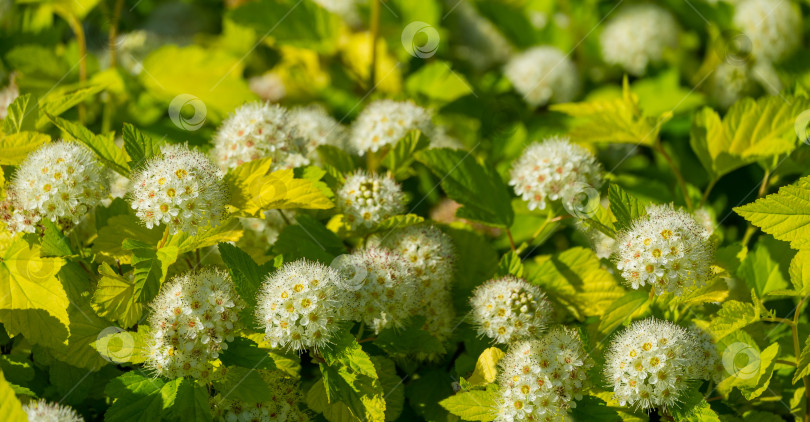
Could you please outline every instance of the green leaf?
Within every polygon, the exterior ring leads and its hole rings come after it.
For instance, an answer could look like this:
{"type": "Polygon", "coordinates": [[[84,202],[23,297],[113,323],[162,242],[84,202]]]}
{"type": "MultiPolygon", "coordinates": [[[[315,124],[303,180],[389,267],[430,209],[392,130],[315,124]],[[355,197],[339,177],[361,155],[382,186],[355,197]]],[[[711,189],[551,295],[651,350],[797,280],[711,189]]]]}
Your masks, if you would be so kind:
{"type": "Polygon", "coordinates": [[[351,410],[343,402],[337,401],[330,403],[327,394],[323,378],[315,382],[306,394],[306,403],[309,408],[317,413],[321,413],[326,420],[330,422],[354,422],[360,420],[352,414],[351,410]]]}
{"type": "Polygon", "coordinates": [[[491,347],[484,350],[479,357],[476,363],[475,368],[472,374],[468,379],[468,382],[473,386],[480,386],[492,383],[497,379],[498,369],[498,363],[506,354],[500,349],[496,347],[491,347]]]}
{"type": "Polygon", "coordinates": [[[4,377],[2,371],[0,371],[0,420],[11,422],[28,422],[28,418],[25,412],[23,411],[21,402],[17,398],[11,386],[4,377]]]}
{"type": "Polygon", "coordinates": [[[404,407],[405,395],[404,379],[400,378],[396,370],[396,366],[392,360],[381,356],[372,356],[371,359],[373,363],[384,392],[385,404],[385,421],[394,421],[398,419],[404,407]]]}
{"type": "Polygon", "coordinates": [[[745,98],[732,105],[722,120],[717,113],[707,107],[695,115],[690,136],[690,144],[706,170],[716,179],[744,165],[794,151],[796,146],[795,117],[810,107],[810,99],[802,97],[787,97],[768,96],[757,99],[745,98]]]}
{"type": "Polygon", "coordinates": [[[241,58],[222,49],[204,47],[199,45],[179,46],[168,44],[150,53],[143,61],[142,83],[153,96],[173,106],[171,111],[178,114],[174,119],[182,129],[196,130],[207,120],[219,121],[242,104],[256,99],[243,78],[244,62],[241,58]],[[180,114],[183,109],[193,108],[194,117],[187,118],[180,114]],[[184,64],[178,67],[177,63],[184,64]]]}
{"type": "Polygon", "coordinates": [[[776,290],[788,288],[788,262],[785,258],[793,253],[786,243],[774,240],[769,235],[759,238],[752,251],[747,254],[737,271],[737,275],[748,283],[748,285],[756,291],[758,297],[762,298],[769,293],[776,290]]]}
{"type": "Polygon", "coordinates": [[[799,296],[806,296],[810,295],[810,251],[806,250],[801,250],[795,255],[790,264],[789,273],[791,282],[795,290],[799,296]]]}
{"type": "Polygon", "coordinates": [[[469,298],[476,287],[496,273],[498,262],[498,255],[488,239],[473,230],[450,228],[443,228],[443,231],[452,237],[456,251],[455,282],[452,287],[455,307],[460,312],[469,308],[469,298]]]}
{"type": "Polygon", "coordinates": [[[346,153],[343,149],[330,145],[320,145],[317,149],[318,155],[328,172],[330,168],[337,172],[337,174],[333,174],[333,172],[329,172],[333,177],[340,178],[344,174],[350,173],[356,169],[356,166],[350,154],[346,153]]]}
{"type": "Polygon", "coordinates": [[[410,75],[405,84],[406,90],[413,96],[423,96],[429,99],[436,104],[443,105],[452,102],[473,92],[469,83],[464,76],[453,70],[449,62],[438,60],[434,60],[423,66],[418,70],[410,75]]]}
{"type": "Polygon", "coordinates": [[[193,236],[181,231],[174,235],[170,235],[164,247],[175,246],[178,250],[178,255],[199,249],[215,245],[222,242],[234,242],[240,239],[242,235],[243,229],[242,225],[239,219],[235,217],[230,217],[213,227],[209,226],[203,227],[193,236]]]}
{"type": "Polygon", "coordinates": [[[402,215],[395,215],[384,220],[370,231],[372,233],[377,233],[385,231],[394,230],[418,224],[424,222],[424,217],[414,214],[406,214],[402,215]]]}
{"type": "Polygon", "coordinates": [[[157,245],[161,239],[162,233],[158,230],[151,230],[146,228],[135,215],[129,214],[122,215],[116,215],[108,218],[107,225],[101,228],[98,233],[98,237],[94,243],[92,249],[93,253],[108,256],[114,259],[120,260],[121,264],[131,264],[132,252],[123,248],[124,239],[134,239],[152,245],[157,245]]]}
{"type": "Polygon", "coordinates": [[[5,135],[0,134],[0,150],[4,151],[0,156],[0,165],[18,165],[23,162],[30,152],[34,151],[44,144],[50,141],[51,138],[47,135],[36,132],[22,132],[5,135]]]}
{"type": "Polygon", "coordinates": [[[263,348],[253,341],[243,337],[237,337],[233,341],[228,343],[228,348],[220,353],[220,360],[224,365],[233,366],[239,366],[245,368],[277,370],[282,370],[287,371],[290,367],[289,361],[293,358],[280,354],[279,350],[263,348]]]}
{"type": "Polygon", "coordinates": [[[44,257],[58,257],[72,254],[71,246],[69,241],[55,225],[54,223],[48,220],[42,220],[45,230],[41,242],[41,255],[44,257]]]}
{"type": "Polygon", "coordinates": [[[225,243],[221,243],[217,246],[221,256],[229,271],[230,276],[239,295],[251,308],[255,308],[256,304],[256,295],[268,272],[266,269],[257,265],[249,255],[236,246],[225,243]]]}
{"type": "Polygon", "coordinates": [[[670,111],[677,115],[697,108],[705,103],[704,95],[694,89],[690,89],[680,85],[681,76],[676,67],[664,70],[654,77],[648,77],[634,82],[631,86],[631,91],[639,97],[639,106],[647,115],[656,116],[670,111]]]}
{"type": "Polygon", "coordinates": [[[178,248],[170,245],[156,250],[154,246],[148,244],[137,240],[129,239],[125,239],[123,243],[123,248],[127,250],[131,250],[133,254],[132,260],[132,264],[134,268],[134,294],[135,300],[141,303],[146,303],[152,300],[157,294],[167,274],[168,267],[175,262],[178,256],[178,248]]]}
{"type": "Polygon", "coordinates": [[[480,222],[497,227],[506,228],[510,227],[514,218],[514,212],[511,206],[511,198],[505,185],[493,168],[481,166],[469,152],[460,151],[444,148],[438,148],[420,151],[416,155],[416,159],[428,167],[434,175],[440,179],[441,186],[450,198],[463,205],[456,213],[458,217],[480,222]]]}
{"type": "Polygon", "coordinates": [[[782,187],[777,193],[769,195],[756,201],[733,209],[740,215],[766,233],[773,235],[776,239],[789,242],[794,249],[801,249],[810,248],[810,176],[801,179],[794,184],[782,187]]]}
{"type": "Polygon", "coordinates": [[[646,203],[628,193],[616,184],[611,184],[608,189],[608,194],[610,205],[610,210],[616,218],[616,228],[622,230],[629,228],[633,221],[646,214],[646,203]]]}
{"type": "Polygon", "coordinates": [[[91,345],[101,356],[114,363],[125,363],[140,364],[146,361],[149,353],[148,344],[149,339],[147,326],[140,326],[138,332],[128,331],[112,328],[107,328],[98,334],[95,340],[91,345]]]}
{"type": "Polygon", "coordinates": [[[810,336],[805,340],[805,344],[803,348],[797,361],[797,367],[794,374],[792,382],[793,384],[797,384],[803,377],[810,375],[810,336]]]}
{"type": "Polygon", "coordinates": [[[286,261],[292,261],[303,258],[319,261],[327,265],[331,263],[336,256],[346,253],[346,249],[341,240],[335,233],[329,230],[317,220],[304,214],[299,214],[295,217],[298,224],[287,225],[279,235],[274,245],[275,249],[283,255],[286,261]]]}
{"type": "Polygon", "coordinates": [[[498,395],[496,391],[492,391],[472,390],[474,391],[462,392],[447,398],[439,402],[439,404],[453,414],[466,421],[493,421],[497,415],[497,405],[498,395]]]}
{"type": "Polygon", "coordinates": [[[84,101],[96,95],[106,88],[104,85],[98,84],[88,86],[69,91],[64,91],[56,90],[47,95],[39,100],[39,108],[42,112],[39,117],[36,123],[37,128],[42,129],[48,124],[50,116],[58,116],[84,101]]]}
{"type": "Polygon", "coordinates": [[[129,123],[124,123],[123,130],[123,135],[124,147],[130,158],[129,164],[130,168],[136,168],[143,164],[151,157],[161,154],[160,148],[162,143],[155,140],[139,131],[136,127],[129,123]]]}
{"type": "Polygon", "coordinates": [[[177,380],[178,384],[173,402],[171,406],[168,410],[168,416],[176,419],[193,421],[206,422],[212,421],[213,419],[209,402],[209,394],[207,388],[203,385],[199,384],[192,379],[188,378],[181,378],[177,380]]]}
{"type": "Polygon", "coordinates": [[[16,237],[4,252],[0,261],[0,289],[3,293],[0,297],[0,319],[9,335],[23,334],[30,342],[56,348],[62,346],[68,335],[69,316],[68,312],[69,302],[65,289],[56,275],[65,263],[61,258],[41,258],[41,249],[39,245],[30,245],[21,237],[16,237]]]}
{"type": "Polygon", "coordinates": [[[134,325],[141,319],[145,306],[136,300],[136,283],[134,279],[120,275],[106,263],[102,263],[98,269],[101,276],[97,283],[97,287],[92,297],[93,308],[101,316],[116,321],[124,328],[128,328],[134,325]]]}
{"type": "Polygon", "coordinates": [[[229,12],[227,16],[238,24],[254,28],[258,33],[269,37],[279,44],[314,50],[320,53],[328,54],[335,53],[340,25],[340,18],[320,7],[314,2],[287,0],[261,0],[247,3],[229,12]]]}
{"type": "Polygon", "coordinates": [[[423,150],[430,146],[430,140],[424,136],[421,132],[416,130],[409,132],[394,145],[384,158],[382,164],[399,180],[406,178],[412,174],[411,166],[415,158],[414,154],[419,151],[423,150]]]}
{"type": "Polygon", "coordinates": [[[605,311],[604,316],[600,322],[599,327],[599,331],[605,333],[611,332],[625,322],[639,317],[650,309],[649,295],[646,291],[634,290],[628,292],[623,296],[612,303],[605,311]]]}
{"type": "Polygon", "coordinates": [[[224,398],[254,403],[273,400],[274,393],[269,387],[262,377],[260,373],[254,369],[238,367],[231,367],[225,380],[213,382],[216,388],[221,391],[224,398]]]}
{"type": "Polygon", "coordinates": [[[72,138],[85,144],[90,150],[94,152],[105,165],[122,175],[128,176],[130,171],[127,158],[125,151],[115,145],[114,136],[96,135],[82,125],[51,115],[47,115],[53,123],[72,138]]]}
{"type": "Polygon", "coordinates": [[[225,180],[231,196],[229,205],[249,216],[257,216],[262,211],[274,209],[290,209],[294,208],[315,209],[328,209],[334,207],[332,201],[315,185],[315,181],[304,179],[295,179],[293,169],[281,170],[270,173],[271,159],[267,158],[245,163],[233,169],[226,175],[225,180]]]}
{"type": "Polygon", "coordinates": [[[516,277],[523,277],[524,268],[522,258],[514,251],[510,250],[502,256],[498,264],[498,268],[497,273],[499,276],[512,275],[516,277]]]}
{"type": "Polygon", "coordinates": [[[163,409],[163,399],[161,391],[165,383],[159,378],[154,378],[139,371],[134,371],[125,373],[109,382],[103,392],[115,400],[105,413],[105,421],[114,422],[148,422],[159,420],[163,409]]]}
{"type": "Polygon", "coordinates": [[[696,386],[690,388],[681,394],[679,404],[671,408],[672,416],[679,422],[720,422],[718,415],[714,412],[696,386]]]}
{"type": "Polygon", "coordinates": [[[752,304],[732,300],[724,303],[722,307],[711,321],[710,326],[710,330],[716,339],[720,340],[726,336],[755,322],[759,321],[759,310],[752,304]]]}
{"type": "Polygon", "coordinates": [[[362,420],[381,422],[385,420],[385,408],[384,392],[377,375],[373,362],[351,335],[345,328],[334,340],[332,347],[324,348],[322,352],[325,363],[320,364],[321,370],[329,401],[339,400],[346,404],[354,415],[362,420]]]}
{"type": "Polygon", "coordinates": [[[640,108],[637,96],[630,92],[626,77],[622,97],[614,99],[602,99],[586,102],[557,104],[550,106],[551,110],[558,111],[575,117],[575,126],[570,132],[570,137],[584,142],[601,143],[628,143],[652,146],[658,137],[661,126],[670,117],[667,113],[659,118],[646,116],[640,108]]]}
{"type": "Polygon", "coordinates": [[[26,131],[36,131],[36,126],[35,122],[38,115],[38,107],[36,102],[33,98],[32,94],[25,94],[17,97],[7,108],[7,115],[2,121],[2,132],[8,135],[26,131]]]}
{"type": "Polygon", "coordinates": [[[602,422],[623,420],[621,419],[616,411],[610,407],[608,405],[605,401],[597,397],[588,395],[577,401],[577,406],[571,409],[571,416],[574,421],[586,421],[586,420],[602,422]]]}
{"type": "Polygon", "coordinates": [[[769,385],[772,377],[776,359],[779,353],[780,347],[778,343],[773,343],[759,354],[759,377],[752,378],[758,380],[753,386],[744,385],[739,387],[744,397],[749,401],[758,397],[765,392],[769,385]]]}
{"type": "MultiPolygon", "coordinates": [[[[580,319],[590,316],[600,316],[607,315],[607,310],[619,304],[615,303],[625,295],[625,290],[614,276],[603,267],[599,259],[591,249],[579,247],[574,247],[556,255],[535,257],[534,262],[525,262],[524,277],[531,282],[538,285],[547,293],[552,300],[562,305],[576,317],[580,319]]],[[[621,323],[621,321],[608,321],[612,323],[621,323]]],[[[613,316],[620,317],[620,313],[613,316]]],[[[603,318],[603,323],[608,324],[603,318]]]]}

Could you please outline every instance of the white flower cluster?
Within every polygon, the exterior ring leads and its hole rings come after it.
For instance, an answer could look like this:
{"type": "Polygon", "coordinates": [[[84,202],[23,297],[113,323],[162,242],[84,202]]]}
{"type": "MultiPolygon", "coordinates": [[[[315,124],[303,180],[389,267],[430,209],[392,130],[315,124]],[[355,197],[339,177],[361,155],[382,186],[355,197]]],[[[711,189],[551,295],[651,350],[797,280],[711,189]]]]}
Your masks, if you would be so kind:
{"type": "Polygon", "coordinates": [[[619,334],[613,341],[607,354],[604,372],[607,380],[613,386],[615,399],[623,406],[628,404],[644,409],[672,406],[678,402],[680,394],[686,389],[688,380],[702,378],[701,369],[703,356],[695,352],[699,346],[694,336],[685,329],[670,322],[650,318],[645,320],[635,322],[619,334]]]}
{"type": "Polygon", "coordinates": [[[109,184],[102,166],[91,151],[80,143],[63,141],[46,144],[30,154],[20,165],[9,186],[7,201],[0,208],[0,213],[10,232],[35,232],[41,219],[48,220],[61,225],[63,229],[68,230],[80,222],[84,216],[101,202],[108,194],[109,184]]]}
{"type": "Polygon", "coordinates": [[[716,342],[712,336],[706,331],[694,325],[689,331],[693,335],[698,346],[696,351],[698,355],[698,366],[695,367],[694,377],[707,380],[711,380],[717,383],[721,382],[724,377],[724,366],[721,358],[718,352],[716,342]]]}
{"type": "Polygon", "coordinates": [[[757,60],[777,62],[785,59],[800,46],[802,34],[802,17],[799,7],[790,0],[744,0],[735,6],[735,12],[733,18],[733,23],[750,41],[751,54],[757,60]]]}
{"type": "Polygon", "coordinates": [[[559,49],[549,46],[532,48],[512,58],[504,67],[504,73],[519,94],[521,94],[526,102],[533,107],[537,107],[551,103],[560,103],[572,101],[580,91],[580,81],[576,65],[559,49]]]}
{"type": "Polygon", "coordinates": [[[519,159],[513,163],[509,184],[514,187],[515,193],[527,202],[530,210],[545,209],[549,202],[560,200],[567,206],[574,206],[586,189],[599,189],[602,184],[602,167],[588,150],[570,142],[568,138],[551,137],[538,144],[532,144],[525,149],[519,159]]]}
{"type": "Polygon", "coordinates": [[[446,340],[452,332],[456,318],[451,294],[454,275],[455,249],[451,238],[436,226],[424,224],[410,226],[388,233],[382,238],[371,238],[369,244],[378,244],[401,255],[409,265],[419,287],[419,303],[416,313],[426,318],[423,328],[441,341],[446,340]]]}
{"type": "Polygon", "coordinates": [[[310,159],[314,159],[316,155],[315,151],[319,145],[331,145],[345,150],[348,134],[346,128],[331,116],[327,112],[323,107],[316,106],[293,108],[289,114],[290,126],[295,129],[296,136],[303,140],[307,153],[310,159]]]}
{"type": "Polygon", "coordinates": [[[330,12],[335,14],[342,18],[347,25],[354,27],[362,24],[362,19],[358,9],[363,3],[367,3],[367,0],[314,0],[314,2],[330,12]]]}
{"type": "Polygon", "coordinates": [[[420,293],[412,272],[408,264],[401,255],[384,248],[371,247],[357,250],[353,254],[339,256],[331,265],[344,275],[345,283],[344,287],[357,306],[357,310],[353,318],[364,323],[376,333],[388,327],[401,328],[417,307],[420,293]]]}
{"type": "Polygon", "coordinates": [[[337,200],[337,207],[354,230],[362,228],[371,228],[388,218],[405,212],[404,196],[400,186],[390,175],[378,175],[360,171],[347,176],[342,187],[336,192],[337,200]]]}
{"type": "Polygon", "coordinates": [[[473,293],[470,301],[473,321],[477,327],[480,335],[486,336],[501,344],[508,344],[538,336],[545,328],[550,316],[551,306],[540,288],[514,276],[505,276],[500,278],[493,279],[477,287],[473,293]]]}
{"type": "Polygon", "coordinates": [[[729,107],[736,101],[745,96],[753,94],[757,87],[754,81],[754,76],[747,63],[727,62],[723,62],[717,66],[710,78],[709,91],[713,99],[721,106],[725,108],[729,107]]]}
{"type": "Polygon", "coordinates": [[[603,58],[608,64],[621,66],[626,72],[636,76],[642,76],[646,71],[648,65],[661,61],[666,49],[674,48],[678,45],[679,28],[675,18],[666,10],[649,2],[625,7],[618,11],[606,24],[600,38],[601,49],[603,58]]]}
{"type": "Polygon", "coordinates": [[[500,363],[499,383],[501,387],[501,395],[498,405],[497,422],[528,421],[540,421],[555,422],[566,419],[568,409],[576,406],[575,400],[581,399],[584,391],[589,385],[586,372],[593,366],[576,331],[563,327],[555,327],[539,340],[526,341],[514,345],[500,363]]]}
{"type": "Polygon", "coordinates": [[[258,323],[264,328],[266,340],[274,347],[280,346],[299,351],[312,348],[316,349],[327,345],[338,328],[337,322],[348,319],[353,312],[344,287],[345,281],[336,269],[302,259],[285,264],[266,279],[257,298],[256,318],[258,323]]]}
{"type": "Polygon", "coordinates": [[[213,269],[205,269],[198,272],[188,272],[174,277],[171,282],[163,286],[160,293],[152,303],[152,313],[149,319],[150,325],[153,329],[147,361],[147,365],[159,375],[174,378],[185,376],[208,380],[213,376],[213,366],[212,361],[217,359],[221,351],[228,348],[227,342],[232,341],[239,328],[238,314],[245,306],[237,294],[229,275],[225,272],[213,269]]]}
{"type": "Polygon", "coordinates": [[[279,421],[292,422],[307,422],[311,420],[310,416],[304,411],[300,409],[299,404],[304,401],[298,381],[281,371],[257,370],[261,377],[273,393],[272,401],[258,402],[247,402],[226,398],[220,395],[211,398],[210,403],[216,420],[226,422],[275,422],[279,421]]]}
{"type": "Polygon", "coordinates": [[[455,24],[455,31],[465,35],[455,42],[450,44],[455,55],[468,62],[475,70],[482,71],[494,65],[505,62],[509,57],[513,49],[509,42],[491,21],[481,15],[470,2],[459,2],[457,7],[451,15],[455,24]]]}
{"type": "Polygon", "coordinates": [[[50,403],[42,399],[31,401],[24,405],[23,408],[29,422],[84,422],[84,418],[79,415],[74,409],[66,405],[62,405],[57,403],[50,403]]]}
{"type": "Polygon", "coordinates": [[[208,157],[183,145],[169,145],[162,148],[162,155],[153,158],[132,178],[131,195],[131,205],[142,222],[150,229],[161,224],[166,224],[173,235],[181,231],[194,235],[200,227],[217,225],[225,212],[227,197],[227,189],[222,179],[222,173],[208,157]]]}
{"type": "Polygon", "coordinates": [[[646,215],[633,222],[632,226],[621,232],[617,237],[617,266],[626,282],[635,290],[647,285],[655,286],[656,294],[662,294],[666,292],[681,293],[686,289],[703,286],[712,275],[711,266],[713,260],[714,250],[706,231],[691,215],[682,210],[674,210],[671,205],[654,205],[647,207],[646,215]]]}
{"type": "Polygon", "coordinates": [[[428,110],[409,101],[378,100],[369,104],[360,114],[352,125],[349,137],[350,146],[360,155],[364,155],[367,151],[376,152],[386,146],[395,144],[411,130],[419,130],[427,136],[431,136],[434,129],[432,121],[432,113],[428,110]]]}
{"type": "Polygon", "coordinates": [[[232,168],[246,162],[268,157],[272,157],[274,169],[294,168],[309,164],[302,141],[296,136],[294,128],[291,124],[288,111],[281,106],[258,102],[246,104],[235,110],[227,120],[223,122],[214,138],[214,154],[218,163],[223,169],[232,168]]]}

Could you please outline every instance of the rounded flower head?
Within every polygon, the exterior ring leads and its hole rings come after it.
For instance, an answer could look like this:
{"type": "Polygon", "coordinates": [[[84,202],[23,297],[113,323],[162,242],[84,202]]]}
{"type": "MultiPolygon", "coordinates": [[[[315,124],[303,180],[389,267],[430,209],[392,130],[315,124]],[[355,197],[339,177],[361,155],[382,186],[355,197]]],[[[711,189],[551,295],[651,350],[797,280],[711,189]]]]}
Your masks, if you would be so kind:
{"type": "Polygon", "coordinates": [[[188,272],[177,276],[161,288],[161,292],[152,303],[153,312],[149,319],[150,325],[153,329],[147,363],[158,375],[174,378],[185,376],[210,380],[213,374],[212,361],[217,359],[221,351],[228,348],[227,342],[232,341],[239,328],[238,313],[244,308],[244,304],[238,296],[228,274],[222,271],[213,269],[205,269],[198,272],[188,272]]]}
{"type": "Polygon", "coordinates": [[[42,399],[35,401],[31,401],[23,406],[23,410],[26,414],[29,422],[84,422],[84,418],[79,415],[74,409],[66,405],[61,405],[57,403],[50,403],[42,399]]]}
{"type": "Polygon", "coordinates": [[[675,209],[667,205],[654,205],[647,208],[647,214],[633,222],[632,226],[620,233],[617,238],[617,266],[626,282],[634,289],[649,285],[653,285],[657,294],[668,292],[679,294],[686,289],[703,286],[711,276],[711,267],[714,251],[706,230],[687,212],[675,209]]]}
{"type": "Polygon", "coordinates": [[[521,94],[526,102],[533,107],[541,106],[550,103],[557,103],[568,102],[574,99],[580,90],[580,82],[576,66],[563,52],[554,47],[545,46],[532,48],[512,58],[504,67],[504,73],[519,94],[521,94]]]}
{"type": "Polygon", "coordinates": [[[39,221],[43,219],[62,225],[64,229],[69,229],[79,223],[85,215],[107,197],[109,185],[104,169],[91,151],[80,143],[63,141],[46,144],[30,154],[19,167],[9,187],[9,202],[5,207],[10,211],[4,216],[11,232],[34,232],[39,221]]]}
{"type": "Polygon", "coordinates": [[[527,202],[530,210],[545,209],[549,202],[560,200],[567,206],[574,206],[586,190],[599,188],[602,184],[602,167],[590,152],[583,148],[570,142],[567,138],[552,137],[539,144],[532,144],[524,150],[520,158],[513,163],[509,184],[514,187],[515,193],[527,202]]]}
{"type": "Polygon", "coordinates": [[[551,311],[551,306],[540,288],[514,276],[505,276],[488,282],[476,288],[470,301],[472,309],[472,318],[480,334],[491,338],[498,343],[507,344],[537,336],[545,327],[551,311]]]}
{"type": "Polygon", "coordinates": [[[225,212],[227,189],[222,179],[222,173],[208,157],[183,145],[170,145],[162,148],[162,155],[152,159],[132,178],[132,207],[143,223],[150,229],[162,223],[167,225],[172,234],[182,231],[192,235],[201,227],[217,225],[225,212]]]}
{"type": "Polygon", "coordinates": [[[756,93],[758,87],[754,81],[755,76],[747,63],[729,62],[720,63],[710,77],[709,92],[714,100],[721,106],[725,108],[729,107],[735,102],[741,98],[746,96],[750,96],[756,93]]]}
{"type": "Polygon", "coordinates": [[[695,378],[695,370],[700,364],[702,356],[694,352],[699,347],[694,336],[681,327],[670,322],[650,318],[645,320],[635,322],[629,327],[623,330],[613,341],[607,353],[604,372],[607,380],[613,386],[615,399],[623,406],[628,404],[644,409],[673,406],[679,400],[679,396],[688,387],[687,380],[695,378]]]}
{"type": "Polygon", "coordinates": [[[777,62],[786,58],[798,48],[801,43],[802,29],[802,17],[798,6],[789,0],[744,0],[735,6],[735,12],[733,18],[733,24],[750,40],[750,52],[755,59],[773,62],[777,62]]]}
{"type": "Polygon", "coordinates": [[[525,341],[512,346],[500,363],[499,382],[501,389],[501,395],[498,405],[498,416],[495,421],[506,422],[529,420],[554,422],[566,419],[568,409],[576,406],[575,400],[582,399],[583,391],[589,386],[586,373],[593,365],[588,356],[576,331],[563,327],[555,327],[539,340],[525,341]]]}
{"type": "Polygon", "coordinates": [[[361,228],[371,228],[388,218],[405,212],[404,196],[401,187],[392,177],[379,175],[358,171],[348,176],[344,184],[337,192],[337,205],[341,213],[345,215],[346,220],[354,230],[361,228]]]}
{"type": "Polygon", "coordinates": [[[409,101],[401,102],[390,100],[379,100],[369,104],[360,114],[353,124],[350,132],[349,141],[352,148],[362,155],[367,151],[375,152],[387,145],[393,145],[406,135],[408,131],[419,130],[429,136],[433,133],[432,112],[409,101]]]}
{"type": "Polygon", "coordinates": [[[259,76],[251,77],[248,81],[250,90],[264,100],[271,102],[277,102],[284,98],[286,94],[286,88],[283,79],[277,74],[273,72],[267,72],[259,76]]]}
{"type": "Polygon", "coordinates": [[[235,110],[229,118],[225,120],[214,137],[214,153],[217,161],[223,169],[232,168],[246,162],[262,158],[271,157],[274,169],[293,168],[309,164],[300,140],[296,137],[286,109],[281,106],[258,102],[246,104],[235,110]]]}
{"type": "Polygon", "coordinates": [[[606,24],[600,38],[601,49],[603,58],[608,64],[621,66],[626,72],[636,76],[642,76],[650,63],[660,62],[666,49],[677,47],[679,35],[679,27],[673,16],[666,10],[653,4],[645,3],[624,7],[613,16],[606,24]]]}
{"type": "Polygon", "coordinates": [[[289,115],[291,125],[295,130],[297,136],[303,140],[308,155],[312,156],[318,146],[323,145],[329,145],[344,149],[346,148],[347,130],[322,107],[318,106],[310,106],[292,109],[289,115]]]}
{"type": "Polygon", "coordinates": [[[417,224],[398,229],[386,234],[382,237],[375,237],[370,239],[370,243],[379,245],[400,254],[409,264],[416,278],[425,297],[430,297],[439,291],[450,290],[454,275],[455,248],[451,237],[434,225],[426,224],[417,224]]]}
{"type": "Polygon", "coordinates": [[[279,421],[294,422],[306,422],[312,420],[308,414],[300,409],[300,405],[304,400],[298,380],[281,371],[257,370],[261,377],[273,393],[272,400],[263,402],[244,402],[224,397],[220,394],[210,399],[213,414],[216,421],[235,422],[247,421],[256,422],[275,422],[279,421]]]}
{"type": "Polygon", "coordinates": [[[693,372],[690,378],[696,378],[715,381],[713,382],[718,383],[724,379],[724,366],[721,358],[718,352],[716,342],[712,336],[706,331],[694,325],[689,331],[694,338],[698,346],[696,352],[698,355],[698,361],[696,366],[692,368],[693,372]]]}
{"type": "Polygon", "coordinates": [[[346,282],[337,270],[318,263],[303,259],[285,264],[264,281],[257,299],[256,317],[258,323],[264,327],[266,340],[274,347],[282,346],[299,351],[304,349],[319,348],[328,344],[338,328],[337,322],[347,319],[347,314],[352,312],[345,288],[346,282]]]}
{"type": "Polygon", "coordinates": [[[408,263],[399,255],[387,249],[372,247],[356,251],[349,255],[341,255],[332,263],[332,267],[340,271],[347,280],[346,289],[357,309],[357,314],[353,318],[364,323],[378,333],[384,328],[393,327],[401,328],[418,305],[418,290],[408,263]]]}

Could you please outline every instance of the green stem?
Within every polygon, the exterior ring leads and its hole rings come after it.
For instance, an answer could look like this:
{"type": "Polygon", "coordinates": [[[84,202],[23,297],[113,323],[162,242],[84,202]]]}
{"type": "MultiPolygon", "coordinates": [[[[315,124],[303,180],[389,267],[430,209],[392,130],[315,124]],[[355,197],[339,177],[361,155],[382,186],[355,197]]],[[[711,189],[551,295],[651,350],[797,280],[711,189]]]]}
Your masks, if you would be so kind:
{"type": "Polygon", "coordinates": [[[518,253],[517,252],[514,240],[511,231],[507,227],[506,231],[510,244],[511,250],[516,253],[518,253]]]}
{"type": "MultiPolygon", "coordinates": [[[[801,354],[801,345],[799,341],[798,326],[801,309],[804,303],[805,299],[804,297],[800,298],[795,311],[794,312],[793,324],[791,325],[794,350],[794,355],[798,361],[799,357],[801,354]]],[[[810,379],[805,375],[802,380],[805,390],[805,410],[803,420],[805,422],[810,422],[810,379]]]]}
{"type": "Polygon", "coordinates": [[[364,322],[361,322],[358,331],[357,335],[355,337],[357,340],[361,339],[363,335],[365,330],[365,326],[364,322]]]}
{"type": "Polygon", "coordinates": [[[719,179],[715,178],[711,180],[709,184],[706,188],[703,194],[701,201],[699,205],[699,208],[703,206],[704,206],[708,199],[708,197],[710,193],[718,181],[719,179]]]}
{"type": "Polygon", "coordinates": [[[158,246],[158,249],[162,248],[166,243],[168,239],[169,234],[169,230],[168,226],[167,226],[164,231],[162,238],[158,246]]]}
{"type": "MultiPolygon", "coordinates": [[[[122,0],[115,0],[115,4],[112,15],[110,19],[110,26],[108,38],[108,46],[110,62],[110,68],[114,70],[117,66],[117,38],[119,21],[124,1],[122,0]]],[[[111,127],[111,121],[115,106],[112,98],[112,94],[108,89],[107,94],[107,100],[104,106],[102,120],[102,133],[107,133],[111,127]]]]}
{"type": "MultiPolygon", "coordinates": [[[[81,22],[71,12],[62,13],[63,18],[67,21],[75,35],[78,47],[79,61],[79,86],[82,87],[86,86],[87,74],[87,67],[86,58],[87,52],[85,34],[81,22]]],[[[86,111],[84,103],[80,102],[78,105],[78,120],[80,124],[84,124],[86,111]]]]}
{"type": "Polygon", "coordinates": [[[281,216],[286,225],[292,225],[292,224],[288,218],[281,209],[276,209],[276,210],[281,216]]]}
{"type": "Polygon", "coordinates": [[[683,195],[687,207],[690,211],[694,210],[693,204],[690,196],[689,195],[685,181],[680,171],[675,164],[672,158],[669,154],[665,149],[659,138],[656,141],[654,145],[656,150],[662,155],[669,165],[672,170],[675,177],[679,185],[683,195]]]}

